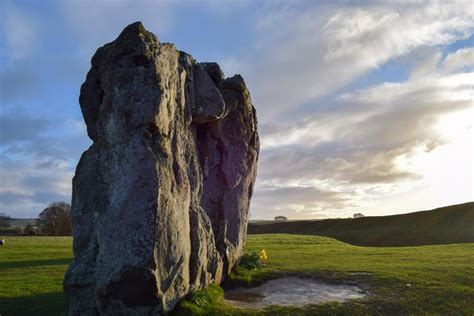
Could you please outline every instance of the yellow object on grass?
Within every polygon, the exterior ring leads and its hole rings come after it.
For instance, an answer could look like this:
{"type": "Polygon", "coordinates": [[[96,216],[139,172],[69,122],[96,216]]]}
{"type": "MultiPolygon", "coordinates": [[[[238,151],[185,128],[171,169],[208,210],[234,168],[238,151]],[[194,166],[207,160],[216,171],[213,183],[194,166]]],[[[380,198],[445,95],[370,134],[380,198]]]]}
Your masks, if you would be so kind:
{"type": "Polygon", "coordinates": [[[269,259],[268,258],[266,251],[262,249],[259,253],[259,259],[264,261],[265,260],[269,259]]]}

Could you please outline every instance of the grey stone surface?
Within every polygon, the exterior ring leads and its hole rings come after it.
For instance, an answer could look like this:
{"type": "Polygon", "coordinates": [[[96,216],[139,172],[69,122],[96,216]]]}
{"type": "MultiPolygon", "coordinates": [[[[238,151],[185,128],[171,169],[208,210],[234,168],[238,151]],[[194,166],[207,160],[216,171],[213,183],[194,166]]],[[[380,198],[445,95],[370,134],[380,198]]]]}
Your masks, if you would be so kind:
{"type": "Polygon", "coordinates": [[[179,51],[171,44],[163,44],[138,21],[126,27],[116,40],[98,49],[92,60],[92,66],[81,89],[80,104],[92,145],[81,157],[73,180],[72,219],[74,242],[74,258],[65,275],[64,288],[68,296],[70,315],[159,315],[169,311],[189,292],[223,280],[242,255],[246,232],[249,206],[255,179],[259,147],[256,114],[243,79],[238,75],[225,79],[217,63],[198,63],[189,55],[179,51]]]}

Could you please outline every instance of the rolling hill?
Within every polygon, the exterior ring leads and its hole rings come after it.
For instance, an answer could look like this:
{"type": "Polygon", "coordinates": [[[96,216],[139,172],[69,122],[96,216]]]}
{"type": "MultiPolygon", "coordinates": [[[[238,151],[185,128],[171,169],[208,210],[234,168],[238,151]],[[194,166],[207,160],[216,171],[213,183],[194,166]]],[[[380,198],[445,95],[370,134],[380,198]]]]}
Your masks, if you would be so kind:
{"type": "Polygon", "coordinates": [[[443,207],[427,211],[422,211],[398,215],[366,217],[355,219],[340,219],[310,220],[279,222],[262,222],[248,223],[248,234],[270,234],[275,233],[317,235],[331,237],[354,245],[367,246],[412,246],[474,242],[474,202],[443,207]]]}
{"type": "Polygon", "coordinates": [[[23,228],[28,224],[35,226],[37,225],[37,219],[35,218],[13,218],[9,220],[9,222],[11,226],[11,228],[23,228]]]}

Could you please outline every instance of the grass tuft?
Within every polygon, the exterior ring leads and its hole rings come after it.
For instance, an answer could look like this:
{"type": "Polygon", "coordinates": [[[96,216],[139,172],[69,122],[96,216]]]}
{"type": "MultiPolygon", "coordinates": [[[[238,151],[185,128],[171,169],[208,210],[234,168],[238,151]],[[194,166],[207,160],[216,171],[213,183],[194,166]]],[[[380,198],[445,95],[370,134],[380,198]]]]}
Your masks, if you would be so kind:
{"type": "Polygon", "coordinates": [[[174,312],[175,315],[208,315],[211,311],[215,311],[217,313],[221,310],[223,306],[223,302],[224,292],[222,288],[214,284],[204,289],[195,291],[188,295],[188,297],[180,302],[176,308],[174,312]]]}

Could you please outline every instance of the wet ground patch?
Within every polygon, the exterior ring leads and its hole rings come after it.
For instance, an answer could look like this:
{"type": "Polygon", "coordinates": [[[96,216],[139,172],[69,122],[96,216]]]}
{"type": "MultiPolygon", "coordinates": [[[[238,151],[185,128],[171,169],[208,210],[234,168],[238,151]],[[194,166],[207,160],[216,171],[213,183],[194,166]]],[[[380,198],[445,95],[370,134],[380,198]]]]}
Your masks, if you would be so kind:
{"type": "Polygon", "coordinates": [[[368,294],[356,285],[342,284],[335,284],[316,279],[296,277],[288,276],[267,281],[258,287],[235,289],[226,291],[225,296],[225,301],[232,306],[243,308],[263,308],[274,305],[289,306],[301,306],[313,304],[322,304],[330,302],[343,302],[351,300],[363,298],[368,294]]]}

